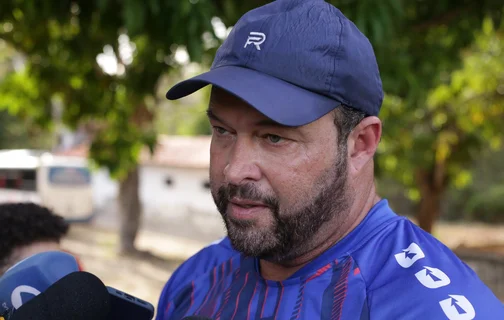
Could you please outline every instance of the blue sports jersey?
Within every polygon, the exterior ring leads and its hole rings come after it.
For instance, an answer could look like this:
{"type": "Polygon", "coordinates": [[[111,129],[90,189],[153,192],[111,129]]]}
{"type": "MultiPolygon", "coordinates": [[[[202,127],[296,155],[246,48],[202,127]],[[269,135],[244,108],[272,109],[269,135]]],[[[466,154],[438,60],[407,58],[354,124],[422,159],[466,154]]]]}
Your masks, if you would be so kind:
{"type": "Polygon", "coordinates": [[[480,280],[474,272],[443,244],[405,218],[397,215],[389,208],[387,200],[380,200],[355,229],[335,245],[284,281],[272,281],[263,279],[258,270],[258,259],[245,257],[232,249],[228,237],[205,248],[185,262],[177,269],[164,288],[158,305],[157,320],[177,320],[189,315],[200,315],[215,319],[255,319],[344,319],[381,319],[385,320],[406,319],[452,320],[489,319],[504,319],[504,306],[480,280]]]}

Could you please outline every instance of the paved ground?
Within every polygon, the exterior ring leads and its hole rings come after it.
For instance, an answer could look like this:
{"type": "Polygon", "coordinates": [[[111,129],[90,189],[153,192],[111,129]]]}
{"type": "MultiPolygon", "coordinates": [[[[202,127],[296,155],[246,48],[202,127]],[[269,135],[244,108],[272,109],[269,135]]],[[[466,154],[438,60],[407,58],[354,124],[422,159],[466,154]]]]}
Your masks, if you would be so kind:
{"type": "MultiPolygon", "coordinates": [[[[224,232],[218,216],[212,216],[177,217],[172,217],[168,219],[162,219],[158,217],[147,217],[137,240],[137,248],[149,250],[163,259],[146,259],[123,257],[116,254],[117,239],[117,220],[112,217],[98,217],[94,223],[87,225],[73,225],[69,234],[63,241],[63,247],[76,253],[81,257],[85,269],[97,275],[105,284],[127,292],[133,295],[150,302],[156,306],[161,290],[173,271],[180,263],[212,241],[218,239],[224,232]]],[[[469,246],[494,246],[498,245],[504,248],[504,226],[493,226],[476,224],[472,225],[440,223],[433,233],[443,242],[452,248],[462,245],[469,246]]]]}

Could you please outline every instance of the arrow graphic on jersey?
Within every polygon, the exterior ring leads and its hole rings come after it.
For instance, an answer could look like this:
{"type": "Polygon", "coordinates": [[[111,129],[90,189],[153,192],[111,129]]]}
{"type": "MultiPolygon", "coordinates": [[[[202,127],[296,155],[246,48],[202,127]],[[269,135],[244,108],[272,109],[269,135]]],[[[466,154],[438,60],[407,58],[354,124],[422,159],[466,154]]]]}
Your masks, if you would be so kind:
{"type": "Polygon", "coordinates": [[[435,276],[433,272],[431,270],[428,269],[427,268],[426,273],[433,281],[438,282],[436,281],[441,281],[441,279],[435,276]]]}
{"type": "Polygon", "coordinates": [[[416,278],[418,279],[421,284],[428,288],[433,289],[439,288],[448,285],[451,281],[449,277],[445,273],[439,269],[426,266],[423,267],[425,268],[415,274],[416,278]]]}
{"type": "Polygon", "coordinates": [[[425,257],[425,255],[419,246],[415,243],[411,243],[408,247],[408,248],[402,250],[402,252],[395,254],[395,258],[399,265],[404,268],[408,268],[412,266],[416,261],[425,257]]]}
{"type": "Polygon", "coordinates": [[[458,301],[454,299],[452,299],[452,306],[456,309],[459,314],[467,314],[467,312],[459,306],[458,301]]]}
{"type": "Polygon", "coordinates": [[[409,259],[412,259],[416,254],[417,253],[405,252],[405,257],[409,259]]]}
{"type": "Polygon", "coordinates": [[[449,320],[471,320],[475,318],[476,313],[472,305],[467,298],[461,295],[449,295],[450,298],[440,301],[439,303],[443,311],[449,320]]]}

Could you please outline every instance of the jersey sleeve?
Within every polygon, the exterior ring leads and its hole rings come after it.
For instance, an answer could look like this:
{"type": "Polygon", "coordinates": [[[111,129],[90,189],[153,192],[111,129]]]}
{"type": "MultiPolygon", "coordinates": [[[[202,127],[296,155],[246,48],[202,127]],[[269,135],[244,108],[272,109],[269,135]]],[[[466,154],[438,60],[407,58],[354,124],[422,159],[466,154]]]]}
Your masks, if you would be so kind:
{"type": "Polygon", "coordinates": [[[180,265],[174,272],[164,287],[161,293],[156,314],[156,320],[163,320],[169,315],[167,314],[171,302],[179,291],[179,290],[192,281],[211,270],[218,265],[234,256],[237,252],[232,248],[228,237],[226,237],[218,241],[207,246],[180,265]]]}
{"type": "Polygon", "coordinates": [[[378,264],[384,266],[379,270],[375,270],[375,278],[368,288],[369,319],[412,319],[451,320],[492,319],[504,319],[504,306],[474,272],[449,249],[436,239],[407,220],[402,220],[396,224],[395,230],[388,235],[395,238],[391,241],[379,240],[375,247],[376,252],[381,252],[384,261],[378,264]]]}

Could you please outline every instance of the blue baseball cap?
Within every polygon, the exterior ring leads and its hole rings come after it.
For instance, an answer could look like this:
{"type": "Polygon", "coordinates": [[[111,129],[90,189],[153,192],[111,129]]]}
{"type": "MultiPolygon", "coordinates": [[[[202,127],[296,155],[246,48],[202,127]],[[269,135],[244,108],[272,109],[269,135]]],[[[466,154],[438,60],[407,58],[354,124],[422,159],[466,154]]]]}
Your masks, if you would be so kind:
{"type": "Polygon", "coordinates": [[[340,10],[322,0],[278,0],[248,12],[241,17],[217,52],[210,71],[176,84],[166,94],[168,99],[175,100],[191,94],[208,85],[219,87],[241,99],[275,122],[288,126],[302,126],[318,119],[342,104],[361,111],[369,115],[378,115],[383,99],[383,93],[379,70],[373,48],[369,41],[350,20],[345,17],[340,10]]]}

